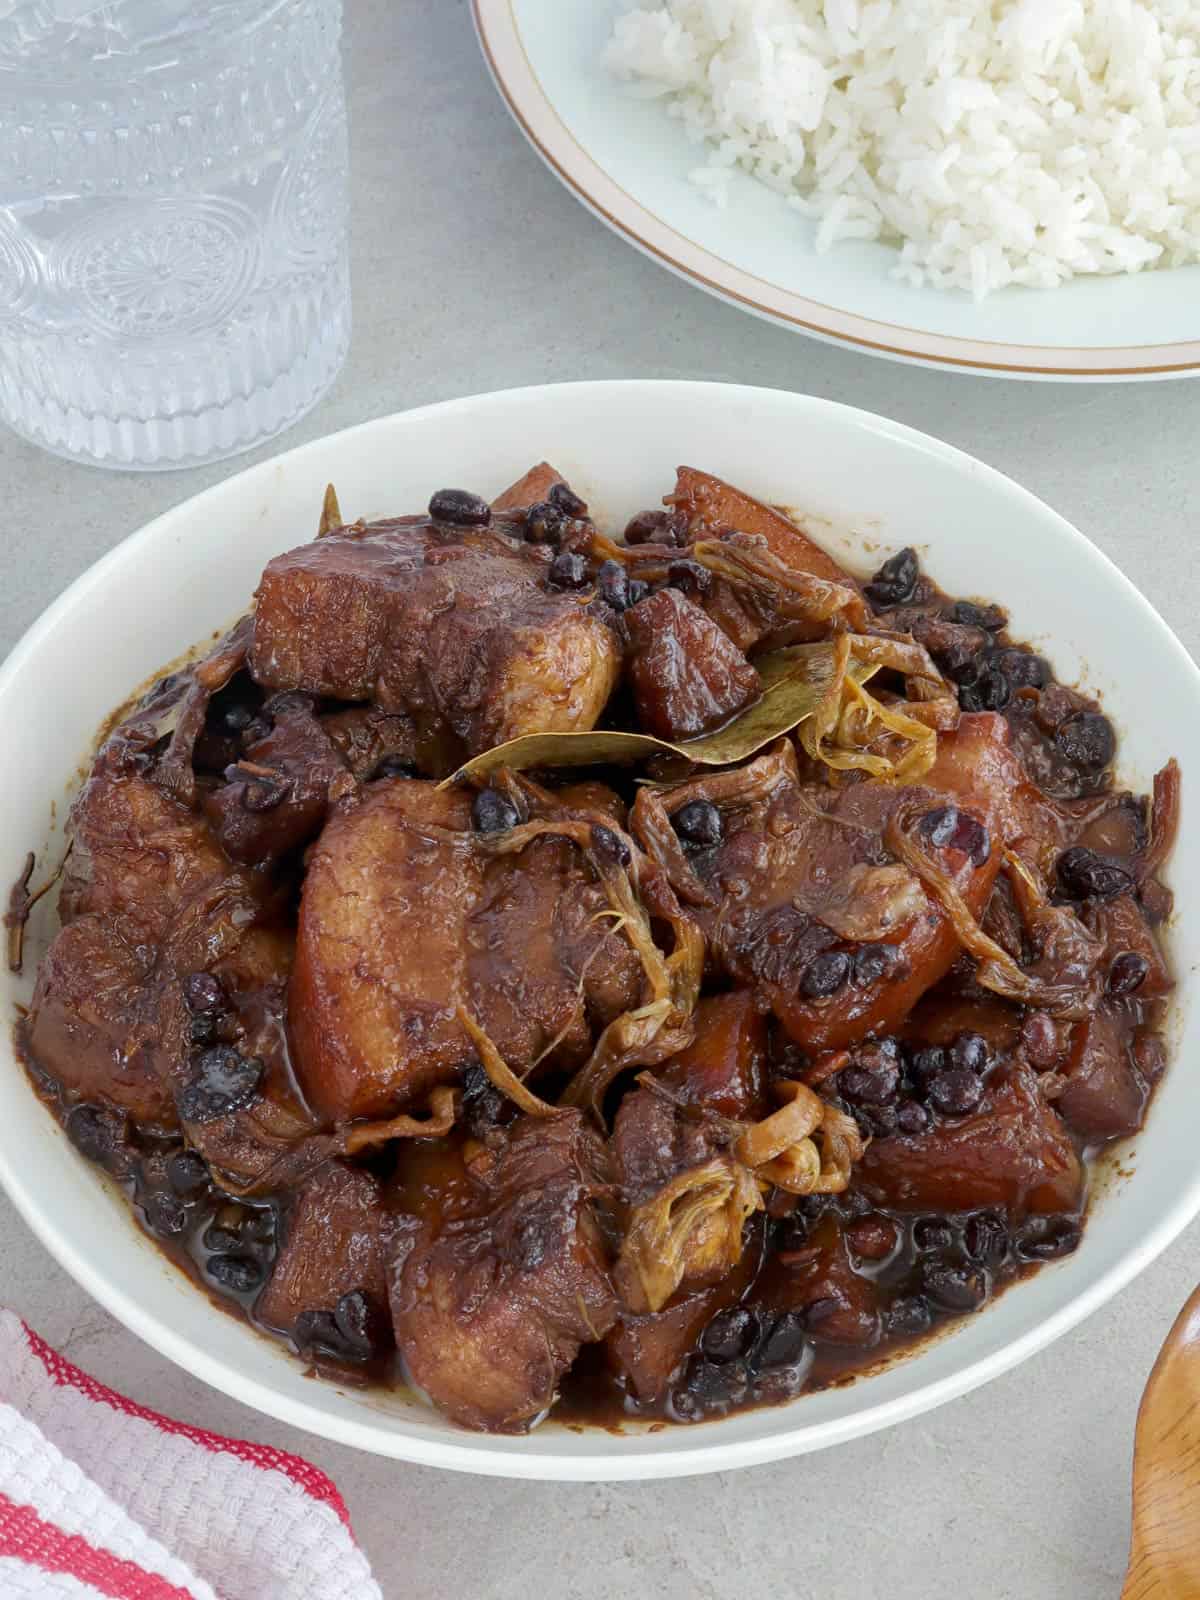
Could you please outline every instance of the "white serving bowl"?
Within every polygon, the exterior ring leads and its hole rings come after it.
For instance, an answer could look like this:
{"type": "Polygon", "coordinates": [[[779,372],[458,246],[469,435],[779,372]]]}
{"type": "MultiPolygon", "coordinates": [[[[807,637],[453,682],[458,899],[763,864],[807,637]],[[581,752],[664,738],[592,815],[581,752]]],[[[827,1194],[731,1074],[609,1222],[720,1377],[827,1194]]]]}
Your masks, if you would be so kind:
{"type": "MultiPolygon", "coordinates": [[[[616,382],[537,388],[470,398],[382,419],[307,445],[233,477],[137,531],[76,582],[34,626],[0,671],[0,716],[7,780],[0,797],[0,882],[12,881],[28,848],[52,860],[69,798],[97,727],[138,683],[239,614],[269,557],[313,535],[326,482],[333,480],[348,517],[415,511],[445,484],[494,493],[542,456],[553,461],[613,526],[662,497],[682,461],[713,471],[766,499],[804,508],[815,532],[862,570],[908,542],[921,547],[929,570],[949,592],[992,596],[1010,606],[1015,633],[1044,647],[1061,675],[1099,690],[1121,733],[1121,775],[1140,790],[1171,754],[1184,768],[1182,828],[1170,875],[1180,888],[1200,882],[1200,787],[1188,781],[1200,768],[1200,673],[1164,623],[1114,566],[1062,518],[1005,477],[921,433],[860,411],[789,393],[694,383],[616,382]]],[[[213,1307],[134,1227],[124,1201],[73,1150],[31,1090],[6,1042],[0,1071],[0,1178],[17,1207],[58,1261],[124,1324],[172,1360],[245,1403],[310,1431],[390,1457],[491,1474],[571,1480],[659,1477],[733,1468],[818,1449],[914,1416],[1007,1370],[1083,1319],[1143,1269],[1200,1210],[1200,1170],[1194,1154],[1195,1096],[1186,1067],[1200,1029],[1191,964],[1200,948],[1200,899],[1182,891],[1171,940],[1179,986],[1172,1024],[1175,1062],[1157,1095],[1145,1130],[1100,1184],[1082,1247],[916,1355],[854,1385],[691,1428],[573,1431],[548,1423],[526,1439],[472,1436],[403,1396],[360,1392],[310,1380],[281,1347],[213,1307]]],[[[48,915],[35,927],[23,977],[0,976],[5,1016],[31,995],[33,966],[50,930],[48,915]]]]}

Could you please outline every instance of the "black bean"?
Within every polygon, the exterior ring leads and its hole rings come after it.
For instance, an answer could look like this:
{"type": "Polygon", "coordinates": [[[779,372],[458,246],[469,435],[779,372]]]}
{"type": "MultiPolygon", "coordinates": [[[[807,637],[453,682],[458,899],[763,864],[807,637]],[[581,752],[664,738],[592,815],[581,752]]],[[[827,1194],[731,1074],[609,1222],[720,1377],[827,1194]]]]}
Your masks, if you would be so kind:
{"type": "Polygon", "coordinates": [[[588,504],[564,482],[558,482],[551,487],[548,496],[549,501],[559,509],[567,518],[576,519],[586,517],[588,510],[588,504]]]}
{"type": "Polygon", "coordinates": [[[247,750],[268,737],[273,730],[272,721],[264,715],[259,715],[246,727],[241,736],[242,749],[247,750]]]}
{"type": "Polygon", "coordinates": [[[251,1211],[244,1221],[240,1230],[242,1238],[254,1244],[265,1245],[273,1242],[276,1234],[276,1220],[274,1211],[269,1207],[260,1207],[251,1211]]]}
{"type": "Polygon", "coordinates": [[[1119,954],[1113,961],[1108,974],[1108,989],[1110,994],[1118,997],[1132,994],[1142,985],[1149,971],[1149,964],[1139,953],[1129,951],[1119,954]]]}
{"type": "Polygon", "coordinates": [[[650,584],[640,579],[630,580],[628,587],[629,606],[635,606],[651,592],[650,584]]]}
{"type": "Polygon", "coordinates": [[[959,825],[953,841],[953,846],[967,856],[975,868],[981,867],[988,861],[991,851],[989,834],[983,823],[971,814],[964,812],[959,812],[959,825]]]}
{"type": "Polygon", "coordinates": [[[785,1253],[798,1251],[806,1247],[810,1223],[808,1219],[798,1207],[791,1214],[780,1219],[775,1223],[772,1234],[773,1248],[778,1252],[785,1253]]]}
{"type": "Polygon", "coordinates": [[[897,1130],[908,1137],[919,1136],[927,1131],[931,1120],[929,1114],[921,1104],[915,1101],[908,1101],[899,1107],[897,1113],[897,1130]]]}
{"type": "Polygon", "coordinates": [[[1014,647],[995,653],[996,663],[1014,689],[1026,687],[1039,689],[1045,686],[1050,677],[1049,666],[1043,658],[1027,650],[1014,647]]]}
{"type": "Polygon", "coordinates": [[[605,861],[623,868],[630,867],[632,860],[631,851],[622,837],[610,827],[598,823],[592,825],[590,832],[591,846],[596,855],[605,861]]]}
{"type": "Polygon", "coordinates": [[[65,1132],[74,1146],[88,1159],[106,1166],[119,1154],[125,1131],[124,1118],[103,1108],[87,1105],[76,1105],[68,1114],[64,1123],[65,1132]]]}
{"type": "Polygon", "coordinates": [[[226,1226],[214,1221],[206,1229],[202,1236],[202,1243],[206,1251],[216,1254],[222,1254],[238,1251],[242,1245],[240,1228],[226,1226]]]}
{"type": "Polygon", "coordinates": [[[845,1230],[846,1242],[855,1256],[862,1260],[876,1262],[884,1261],[895,1252],[899,1238],[899,1229],[893,1219],[881,1214],[875,1214],[849,1223],[845,1230]]]}
{"type": "Polygon", "coordinates": [[[953,622],[981,628],[993,633],[1004,628],[1008,620],[1007,615],[1001,608],[993,604],[983,606],[967,601],[957,601],[952,608],[950,618],[953,622]]]}
{"type": "Polygon", "coordinates": [[[1112,761],[1116,747],[1115,735],[1109,720],[1099,713],[1085,712],[1071,718],[1059,727],[1055,736],[1056,746],[1064,758],[1079,769],[1090,772],[1100,771],[1112,761]]]}
{"type": "Polygon", "coordinates": [[[851,1107],[851,1113],[864,1136],[870,1138],[888,1138],[897,1131],[897,1112],[894,1106],[890,1104],[882,1105],[856,1105],[851,1107]]]}
{"type": "Polygon", "coordinates": [[[894,1337],[913,1336],[926,1331],[933,1321],[933,1313],[927,1300],[920,1296],[902,1296],[893,1301],[884,1314],[884,1325],[886,1333],[894,1337]]]}
{"type": "MultiPolygon", "coordinates": [[[[785,1312],[776,1317],[765,1331],[759,1341],[754,1360],[754,1366],[759,1369],[769,1369],[788,1365],[799,1359],[806,1347],[805,1318],[795,1312],[785,1312]]],[[[816,1303],[807,1309],[809,1317],[820,1302],[816,1303]]]]}
{"type": "Polygon", "coordinates": [[[671,562],[668,568],[668,585],[693,596],[702,596],[708,593],[713,583],[713,575],[710,570],[695,561],[683,559],[671,562]]]}
{"type": "Polygon", "coordinates": [[[972,1260],[987,1266],[993,1266],[1001,1262],[1007,1253],[1009,1242],[1008,1226],[1001,1216],[991,1212],[978,1212],[969,1217],[963,1231],[964,1246],[967,1254],[972,1260]]]}
{"type": "Polygon", "coordinates": [[[723,821],[718,806],[707,800],[696,800],[687,803],[672,814],[671,820],[674,831],[685,844],[698,849],[711,848],[721,843],[723,836],[723,821]]]}
{"type": "Polygon", "coordinates": [[[942,627],[927,635],[929,652],[946,674],[961,683],[974,683],[986,664],[981,658],[989,637],[981,630],[945,623],[942,627]]]}
{"type": "Polygon", "coordinates": [[[946,1064],[946,1055],[944,1050],[937,1046],[928,1046],[917,1050],[913,1055],[910,1069],[914,1084],[922,1094],[927,1092],[930,1084],[936,1076],[942,1072],[946,1064]]]}
{"type": "Polygon", "coordinates": [[[712,1410],[723,1410],[748,1398],[748,1379],[745,1364],[739,1363],[715,1364],[694,1356],[688,1362],[682,1387],[671,1391],[671,1414],[681,1421],[696,1421],[712,1410]]]}
{"type": "Polygon", "coordinates": [[[578,590],[585,586],[588,580],[588,565],[585,557],[577,552],[560,551],[551,562],[546,582],[555,587],[567,590],[578,590]]]}
{"type": "Polygon", "coordinates": [[[154,1191],[146,1199],[144,1208],[148,1227],[156,1234],[166,1237],[174,1237],[185,1231],[189,1220],[188,1208],[181,1197],[169,1191],[154,1191]]]}
{"type": "Polygon", "coordinates": [[[196,1152],[189,1150],[177,1150],[168,1157],[165,1166],[166,1177],[172,1188],[177,1194],[186,1198],[194,1197],[209,1185],[209,1173],[206,1163],[196,1152]]]}
{"type": "Polygon", "coordinates": [[[256,1289],[263,1280],[263,1267],[256,1261],[247,1257],[223,1254],[210,1257],[206,1263],[206,1270],[209,1276],[222,1287],[234,1293],[244,1294],[256,1289]]]}
{"type": "Polygon", "coordinates": [[[760,1330],[759,1320],[755,1312],[747,1307],[737,1306],[719,1313],[709,1322],[701,1337],[700,1348],[707,1359],[717,1364],[723,1364],[744,1358],[758,1339],[760,1330]]]}
{"type": "Polygon", "coordinates": [[[926,1262],[922,1269],[922,1287],[925,1294],[947,1311],[961,1313],[976,1311],[986,1302],[990,1292],[990,1280],[986,1271],[978,1266],[959,1265],[935,1260],[926,1262]]]}
{"type": "Polygon", "coordinates": [[[469,1061],[462,1069],[463,1100],[461,1113],[463,1125],[469,1136],[481,1140],[497,1125],[508,1103],[500,1091],[495,1088],[477,1057],[469,1061]]]}
{"type": "MultiPolygon", "coordinates": [[[[854,1189],[843,1192],[837,1199],[836,1207],[843,1218],[852,1219],[868,1215],[873,1209],[872,1202],[862,1193],[854,1189]]],[[[815,1197],[809,1197],[807,1201],[802,1201],[801,1204],[810,1204],[815,1197]]]]}
{"type": "Polygon", "coordinates": [[[222,710],[220,717],[220,723],[223,730],[231,734],[241,733],[249,727],[254,718],[254,714],[248,706],[240,702],[235,702],[222,710]]]}
{"type": "Polygon", "coordinates": [[[922,817],[918,825],[921,832],[935,849],[953,848],[970,857],[973,865],[977,867],[984,865],[990,856],[990,841],[987,830],[981,822],[971,814],[951,805],[927,811],[922,817]]]}
{"type": "Polygon", "coordinates": [[[246,782],[242,793],[241,802],[244,809],[255,814],[265,813],[278,807],[290,794],[292,785],[290,780],[277,775],[269,777],[252,777],[246,782]]]}
{"type": "Polygon", "coordinates": [[[972,681],[960,691],[959,700],[961,709],[968,712],[999,711],[1008,705],[1012,696],[1012,686],[1004,673],[990,667],[986,667],[975,675],[972,681]]]}
{"type": "Polygon", "coordinates": [[[381,1319],[379,1311],[371,1298],[360,1288],[341,1295],[334,1309],[334,1322],[345,1346],[366,1360],[381,1341],[381,1319]]]}
{"type": "Polygon", "coordinates": [[[830,951],[814,957],[806,966],[800,976],[799,985],[800,992],[809,999],[816,999],[831,996],[844,986],[849,976],[851,963],[849,955],[841,951],[830,951]]]}
{"type": "Polygon", "coordinates": [[[225,996],[223,988],[219,980],[208,972],[195,972],[184,978],[181,985],[185,1002],[189,1010],[195,1013],[208,1013],[223,1010],[225,1003],[225,996]]]}
{"type": "MultiPolygon", "coordinates": [[[[955,660],[946,667],[946,676],[962,689],[971,688],[978,682],[980,675],[986,668],[982,657],[968,657],[962,660],[955,660]]],[[[978,709],[978,707],[964,707],[964,709],[978,709]]]]}
{"type": "Polygon", "coordinates": [[[1059,855],[1056,869],[1059,882],[1066,895],[1076,899],[1107,899],[1133,890],[1134,882],[1131,872],[1116,862],[1086,847],[1074,846],[1059,855]]]}
{"type": "Polygon", "coordinates": [[[383,756],[371,771],[368,782],[389,779],[412,779],[418,777],[418,769],[413,762],[398,754],[391,754],[383,756]]]}
{"type": "Polygon", "coordinates": [[[526,539],[530,542],[542,544],[556,544],[560,541],[565,521],[563,514],[552,502],[546,501],[531,506],[526,513],[524,529],[526,539]]]}
{"type": "Polygon", "coordinates": [[[194,1016],[190,1018],[188,1033],[191,1044],[198,1046],[216,1044],[219,1034],[219,1018],[211,1013],[194,1016]]]}
{"type": "Polygon", "coordinates": [[[883,564],[866,587],[866,593],[873,605],[880,607],[891,606],[903,603],[911,598],[919,577],[919,567],[914,549],[906,547],[883,564]]]}
{"type": "Polygon", "coordinates": [[[177,1106],[182,1120],[199,1123],[213,1121],[250,1106],[258,1098],[263,1072],[261,1060],[244,1058],[235,1048],[225,1045],[207,1049],[195,1060],[192,1078],[177,1094],[177,1106]]]}
{"type": "Polygon", "coordinates": [[[492,514],[490,504],[481,497],[462,489],[442,489],[435,493],[429,503],[429,514],[432,520],[456,526],[485,526],[490,523],[492,514]]]}
{"type": "Polygon", "coordinates": [[[493,788],[484,788],[477,793],[472,804],[472,823],[476,832],[488,834],[506,831],[518,825],[520,817],[517,807],[511,800],[493,788]]]}
{"type": "Polygon", "coordinates": [[[1031,1218],[1020,1230],[1017,1243],[1017,1253],[1022,1259],[1030,1261],[1045,1261],[1060,1258],[1071,1253],[1077,1248],[1082,1236],[1082,1226],[1076,1218],[1053,1216],[1045,1218],[1031,1218]]]}
{"type": "Polygon", "coordinates": [[[307,1351],[320,1347],[332,1353],[336,1353],[341,1343],[340,1333],[332,1313],[327,1310],[306,1310],[297,1316],[293,1329],[293,1338],[299,1350],[307,1351]]]}
{"type": "Polygon", "coordinates": [[[899,1066],[875,1060],[871,1065],[850,1065],[838,1074],[836,1081],[839,1094],[853,1106],[884,1106],[894,1101],[898,1093],[899,1066]]]}
{"type": "Polygon", "coordinates": [[[983,1095],[983,1086],[977,1073],[967,1068],[948,1068],[933,1079],[929,1087],[928,1097],[935,1110],[947,1116],[957,1117],[966,1115],[977,1109],[983,1095]]]}
{"type": "Polygon", "coordinates": [[[859,947],[854,954],[852,981],[856,987],[865,988],[879,981],[891,971],[896,961],[896,954],[893,948],[886,944],[868,944],[859,947]]]}
{"type": "Polygon", "coordinates": [[[627,571],[619,561],[609,559],[602,563],[597,573],[597,591],[600,598],[617,612],[623,612],[632,604],[631,587],[627,571]]]}
{"type": "Polygon", "coordinates": [[[980,1074],[986,1071],[990,1063],[990,1051],[986,1040],[978,1033],[966,1031],[959,1034],[955,1039],[949,1049],[948,1058],[951,1065],[956,1068],[965,1068],[980,1074]]]}
{"type": "Polygon", "coordinates": [[[649,510],[636,514],[626,526],[624,537],[625,543],[629,545],[638,545],[648,543],[673,543],[669,515],[665,510],[649,510]]]}
{"type": "Polygon", "coordinates": [[[942,1216],[918,1217],[912,1225],[912,1236],[914,1248],[920,1255],[944,1255],[953,1250],[956,1242],[956,1234],[953,1225],[942,1216]]]}
{"type": "Polygon", "coordinates": [[[925,813],[922,817],[919,825],[921,831],[933,846],[939,848],[948,847],[952,840],[958,827],[959,815],[957,807],[949,806],[935,809],[925,813]]]}

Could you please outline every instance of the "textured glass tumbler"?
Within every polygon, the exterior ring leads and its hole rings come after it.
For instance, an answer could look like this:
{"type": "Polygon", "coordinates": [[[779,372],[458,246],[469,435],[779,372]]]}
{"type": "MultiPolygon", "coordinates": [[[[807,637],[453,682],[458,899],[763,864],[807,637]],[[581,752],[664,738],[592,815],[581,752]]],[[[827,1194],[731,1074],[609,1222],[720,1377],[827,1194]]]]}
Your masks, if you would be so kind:
{"type": "Polygon", "coordinates": [[[341,0],[116,0],[0,0],[0,417],[26,438],[63,456],[118,469],[161,469],[190,465],[247,450],[292,424],[324,394],[344,360],[350,335],[346,122],[340,55],[341,0]]]}

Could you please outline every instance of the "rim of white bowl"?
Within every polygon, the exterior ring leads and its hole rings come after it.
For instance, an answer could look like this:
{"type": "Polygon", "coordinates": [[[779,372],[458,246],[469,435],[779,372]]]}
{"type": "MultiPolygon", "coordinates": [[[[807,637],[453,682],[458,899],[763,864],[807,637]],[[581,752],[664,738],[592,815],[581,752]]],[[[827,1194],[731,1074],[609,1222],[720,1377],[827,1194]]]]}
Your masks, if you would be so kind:
{"type": "Polygon", "coordinates": [[[968,339],[869,318],[807,297],[746,270],[692,240],[635,198],[595,160],[562,120],[530,60],[511,0],[471,0],[472,15],[483,55],[497,89],[518,127],[549,169],[595,217],[643,253],[678,276],[738,308],[804,335],[886,359],[946,371],[1020,380],[1094,382],[1171,380],[1200,375],[1200,340],[1108,347],[1054,347],[968,339]]]}
{"type": "MultiPolygon", "coordinates": [[[[635,1443],[638,1436],[594,1432],[605,1448],[582,1453],[575,1433],[571,1452],[543,1448],[549,1433],[539,1430],[537,1454],[522,1453],[522,1440],[490,1436],[485,1446],[471,1437],[425,1437],[401,1419],[374,1424],[341,1417],[296,1400],[246,1376],[139,1305],[134,1296],[103,1275],[74,1243],[48,1221],[36,1190],[0,1139],[0,1182],[25,1221],[56,1261],[125,1327],[175,1364],[260,1413],[319,1436],[389,1458],[480,1475],[558,1481],[610,1481],[679,1477],[764,1464],[840,1444],[923,1414],[1009,1371],[1085,1320],[1149,1266],[1200,1212],[1200,1168],[1148,1231],[1074,1299],[1019,1336],[956,1372],[842,1417],[807,1426],[803,1421],[804,1396],[770,1413],[796,1422],[764,1437],[727,1441],[720,1437],[721,1420],[672,1430],[681,1445],[649,1454],[621,1450],[623,1441],[635,1443]]],[[[845,404],[777,389],[696,381],[631,379],[528,386],[459,397],[364,422],[295,447],[224,479],[134,530],[71,583],[28,629],[0,667],[0,703],[20,670],[63,616],[88,599],[90,592],[181,513],[216,503],[231,487],[265,480],[293,461],[328,448],[335,441],[389,431],[402,421],[430,421],[485,402],[500,406],[546,390],[588,393],[651,390],[666,394],[700,391],[748,401],[756,398],[841,414],[851,425],[894,438],[978,478],[1028,512],[1053,520],[1062,538],[1116,580],[1130,605],[1159,633],[1200,701],[1200,671],[1174,632],[1119,568],[1072,523],[1014,480],[970,454],[899,422],[845,404]]],[[[5,1054],[21,1070],[9,1043],[5,1054]]]]}

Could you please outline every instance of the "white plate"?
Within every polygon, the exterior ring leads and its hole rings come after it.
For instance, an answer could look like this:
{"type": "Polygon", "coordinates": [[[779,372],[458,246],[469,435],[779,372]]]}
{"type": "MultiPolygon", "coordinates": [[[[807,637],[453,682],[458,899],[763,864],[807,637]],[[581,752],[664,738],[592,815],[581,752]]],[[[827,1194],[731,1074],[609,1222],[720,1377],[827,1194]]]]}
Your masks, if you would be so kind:
{"type": "Polygon", "coordinates": [[[895,251],[879,243],[847,243],[820,257],[811,248],[814,227],[775,194],[742,173],[736,176],[727,209],[719,210],[686,179],[698,161],[697,149],[659,102],[630,99],[599,60],[620,0],[472,0],[477,29],[494,78],[515,119],[549,166],[592,212],[650,256],[704,289],[786,327],[895,359],[995,376],[1085,381],[1179,377],[1200,373],[1200,266],[1126,277],[1077,279],[1055,291],[1004,290],[978,306],[967,296],[905,286],[889,277],[895,251]]]}
{"type": "MultiPolygon", "coordinates": [[[[830,547],[868,568],[906,542],[927,548],[929,569],[951,592],[984,593],[1010,604],[1017,633],[1041,640],[1068,679],[1087,668],[1121,729],[1123,772],[1142,789],[1169,753],[1184,764],[1184,819],[1172,876],[1183,892],[1175,932],[1180,1047],[1131,1161],[1132,1175],[1102,1194],[1081,1248],[914,1358],[855,1385],[697,1427],[613,1434],[545,1426],[526,1439],[475,1437],[399,1396],[357,1393],[313,1380],[277,1345],[212,1307],[131,1224],[125,1205],[73,1151],[0,1043],[0,1181],[62,1266],[127,1326],[180,1365],[255,1408],[344,1443],[423,1463],[495,1474],[566,1479],[658,1477],[737,1467],[817,1449],[911,1417],[1008,1369],[1080,1320],[1141,1270],[1200,1209],[1195,1076],[1200,1034],[1191,964],[1200,943],[1200,782],[1200,675],[1164,623],[1100,552],[1044,504],[991,469],[919,433],[865,413],[789,393],[711,385],[638,382],[559,386],[480,396],[380,420],[309,444],[233,477],[136,532],[73,585],[21,641],[0,673],[0,884],[13,880],[28,847],[54,858],[66,807],[94,732],[113,707],[189,643],[209,637],[242,610],[267,559],[312,535],[326,482],[335,481],[348,516],[412,512],[437,488],[454,484],[492,495],[539,457],[551,458],[612,525],[662,497],[681,461],[710,469],[769,499],[805,506],[830,547]]],[[[0,1013],[29,1000],[36,940],[22,980],[0,973],[0,1013]]]]}

